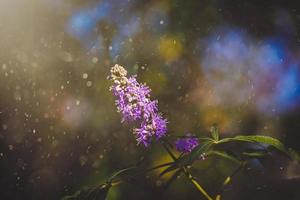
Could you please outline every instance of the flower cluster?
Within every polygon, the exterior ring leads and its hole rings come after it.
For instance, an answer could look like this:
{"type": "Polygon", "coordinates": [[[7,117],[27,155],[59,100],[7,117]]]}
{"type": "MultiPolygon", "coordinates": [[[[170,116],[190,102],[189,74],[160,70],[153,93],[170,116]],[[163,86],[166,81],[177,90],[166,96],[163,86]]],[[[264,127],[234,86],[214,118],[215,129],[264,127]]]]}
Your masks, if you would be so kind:
{"type": "Polygon", "coordinates": [[[186,153],[190,153],[191,151],[199,145],[199,141],[198,138],[192,137],[189,136],[191,135],[186,135],[188,136],[187,138],[183,138],[179,139],[175,142],[176,149],[180,152],[186,153]]]}
{"type": "Polygon", "coordinates": [[[167,121],[161,115],[158,111],[158,104],[157,100],[152,101],[150,98],[151,89],[147,86],[143,84],[138,83],[135,76],[127,77],[127,72],[121,65],[116,65],[111,68],[111,74],[109,78],[111,80],[115,83],[110,88],[118,99],[115,101],[118,111],[122,113],[122,122],[132,122],[134,121],[140,123],[140,127],[134,129],[134,133],[135,133],[138,144],[142,143],[146,147],[150,144],[153,137],[159,139],[166,135],[167,127],[166,128],[167,121]]]}

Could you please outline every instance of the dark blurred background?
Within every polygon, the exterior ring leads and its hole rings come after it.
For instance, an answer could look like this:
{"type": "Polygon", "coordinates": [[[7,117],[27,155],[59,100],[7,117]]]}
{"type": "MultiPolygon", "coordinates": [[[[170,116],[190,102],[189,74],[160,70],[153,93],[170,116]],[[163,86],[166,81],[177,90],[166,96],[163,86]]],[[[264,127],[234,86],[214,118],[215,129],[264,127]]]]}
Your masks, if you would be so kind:
{"type": "MultiPolygon", "coordinates": [[[[211,125],[216,122],[221,130],[221,136],[261,134],[276,137],[289,147],[300,150],[300,6],[298,1],[245,1],[205,0],[201,1],[163,0],[88,0],[0,0],[0,194],[0,200],[36,199],[53,200],[74,192],[83,186],[98,184],[105,181],[113,172],[143,160],[145,167],[161,163],[170,159],[157,144],[148,149],[137,146],[129,126],[120,124],[120,117],[115,108],[107,77],[110,67],[117,63],[126,67],[130,74],[137,74],[139,81],[147,83],[152,89],[152,97],[159,99],[160,109],[169,122],[168,127],[170,134],[180,135],[191,133],[201,136],[206,136],[211,125]]],[[[260,161],[255,160],[242,170],[224,190],[224,199],[234,200],[245,199],[280,199],[299,200],[300,167],[275,151],[271,156],[260,161]]],[[[130,183],[114,187],[109,193],[108,200],[131,199],[204,199],[184,177],[179,177],[166,191],[161,186],[168,177],[159,179],[157,172],[144,177],[138,177],[130,183]]],[[[223,179],[236,168],[231,162],[209,159],[198,163],[192,170],[207,190],[213,194],[219,192],[223,179]]]]}

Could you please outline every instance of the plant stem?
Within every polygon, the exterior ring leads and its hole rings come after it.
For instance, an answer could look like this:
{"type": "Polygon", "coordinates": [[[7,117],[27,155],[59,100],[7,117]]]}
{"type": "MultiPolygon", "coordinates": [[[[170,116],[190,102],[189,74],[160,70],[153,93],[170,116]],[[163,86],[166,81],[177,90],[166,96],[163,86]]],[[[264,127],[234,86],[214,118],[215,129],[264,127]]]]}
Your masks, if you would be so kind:
{"type": "MultiPolygon", "coordinates": [[[[205,190],[196,180],[191,174],[192,173],[188,172],[187,168],[183,166],[181,169],[183,169],[184,172],[187,177],[200,192],[209,200],[213,200],[213,199],[205,190]]],[[[162,143],[163,146],[168,153],[172,158],[175,162],[177,159],[173,153],[171,151],[165,144],[166,143],[162,143]]]]}
{"type": "Polygon", "coordinates": [[[192,175],[186,168],[185,166],[184,168],[184,172],[186,176],[194,185],[208,200],[213,200],[213,199],[205,190],[197,181],[192,175]]]}
{"type": "Polygon", "coordinates": [[[202,194],[209,200],[213,200],[208,194],[196,180],[192,178],[191,181],[199,191],[201,191],[202,194]]]}

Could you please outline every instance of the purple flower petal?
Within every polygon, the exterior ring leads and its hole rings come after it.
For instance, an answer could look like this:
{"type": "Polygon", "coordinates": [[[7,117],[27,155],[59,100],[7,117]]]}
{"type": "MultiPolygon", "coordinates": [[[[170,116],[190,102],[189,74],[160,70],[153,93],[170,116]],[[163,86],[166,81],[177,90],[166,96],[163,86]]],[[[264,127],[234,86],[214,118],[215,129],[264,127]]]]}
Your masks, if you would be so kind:
{"type": "Polygon", "coordinates": [[[178,139],[175,143],[176,148],[179,152],[188,153],[189,153],[195,148],[199,145],[199,140],[197,138],[193,137],[188,137],[190,138],[186,138],[178,139]]]}

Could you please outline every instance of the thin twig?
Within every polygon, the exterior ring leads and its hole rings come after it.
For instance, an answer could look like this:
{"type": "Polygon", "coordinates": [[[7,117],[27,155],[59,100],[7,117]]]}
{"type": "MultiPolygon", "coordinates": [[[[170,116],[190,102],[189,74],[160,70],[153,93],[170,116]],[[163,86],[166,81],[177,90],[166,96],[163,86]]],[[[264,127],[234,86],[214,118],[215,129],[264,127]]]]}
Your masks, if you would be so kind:
{"type": "MultiPolygon", "coordinates": [[[[213,200],[213,199],[205,190],[197,181],[187,169],[184,165],[182,168],[181,166],[181,168],[184,172],[187,177],[201,193],[209,200],[213,200]]],[[[162,144],[163,146],[170,156],[171,156],[174,161],[175,163],[177,159],[168,147],[163,143],[162,144]]]]}

